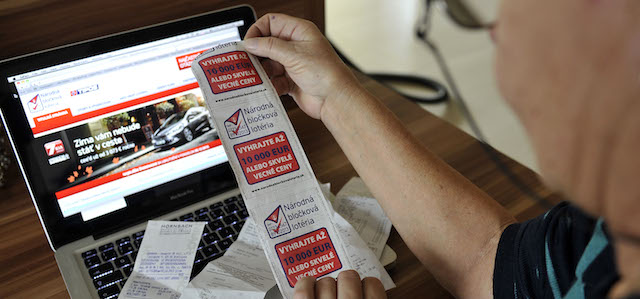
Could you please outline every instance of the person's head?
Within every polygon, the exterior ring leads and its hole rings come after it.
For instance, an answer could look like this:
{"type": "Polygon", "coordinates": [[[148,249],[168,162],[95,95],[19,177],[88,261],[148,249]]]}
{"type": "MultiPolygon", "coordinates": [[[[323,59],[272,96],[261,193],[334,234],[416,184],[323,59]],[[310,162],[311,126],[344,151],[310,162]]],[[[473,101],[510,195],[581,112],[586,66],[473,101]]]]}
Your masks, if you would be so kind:
{"type": "Polygon", "coordinates": [[[636,183],[640,168],[638,157],[630,147],[639,144],[640,94],[640,1],[634,0],[606,1],[602,0],[503,0],[495,29],[496,45],[496,69],[500,91],[522,121],[532,141],[543,177],[553,187],[565,193],[583,208],[594,215],[629,215],[630,210],[625,214],[614,211],[603,199],[619,196],[615,206],[635,207],[633,213],[640,212],[640,192],[615,190],[636,183]],[[632,175],[634,179],[622,177],[624,173],[632,175]]]}

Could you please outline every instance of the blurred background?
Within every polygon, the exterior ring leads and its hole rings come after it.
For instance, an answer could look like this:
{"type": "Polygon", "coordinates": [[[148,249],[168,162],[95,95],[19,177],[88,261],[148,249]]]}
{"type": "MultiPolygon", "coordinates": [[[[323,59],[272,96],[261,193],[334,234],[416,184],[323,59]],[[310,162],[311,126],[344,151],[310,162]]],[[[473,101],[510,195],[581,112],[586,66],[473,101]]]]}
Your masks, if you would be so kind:
{"type": "MultiPolygon", "coordinates": [[[[387,0],[325,0],[325,13],[326,35],[352,62],[366,72],[379,72],[418,75],[430,77],[444,84],[445,80],[428,48],[416,37],[415,26],[420,14],[423,9],[418,0],[391,1],[387,0]]],[[[458,26],[449,19],[442,6],[436,5],[433,14],[430,36],[440,48],[467,103],[480,128],[491,145],[522,164],[537,172],[538,169],[530,143],[522,126],[501,96],[497,88],[493,67],[494,47],[488,32],[469,30],[458,26]]],[[[470,128],[453,101],[448,101],[440,104],[420,104],[423,108],[453,124],[471,134],[470,128]]],[[[401,86],[396,86],[411,94],[412,89],[401,86]]]]}

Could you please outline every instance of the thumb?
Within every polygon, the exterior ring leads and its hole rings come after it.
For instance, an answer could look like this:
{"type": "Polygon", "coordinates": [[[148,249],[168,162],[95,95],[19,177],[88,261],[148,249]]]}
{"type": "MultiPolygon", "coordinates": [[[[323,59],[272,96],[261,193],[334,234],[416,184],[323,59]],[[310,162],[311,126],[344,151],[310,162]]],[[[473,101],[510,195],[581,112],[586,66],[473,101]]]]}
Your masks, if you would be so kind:
{"type": "Polygon", "coordinates": [[[244,39],[243,44],[246,50],[255,55],[262,57],[266,57],[278,62],[286,67],[289,66],[290,59],[295,56],[295,51],[293,46],[290,42],[274,37],[258,37],[254,38],[244,39]]]}

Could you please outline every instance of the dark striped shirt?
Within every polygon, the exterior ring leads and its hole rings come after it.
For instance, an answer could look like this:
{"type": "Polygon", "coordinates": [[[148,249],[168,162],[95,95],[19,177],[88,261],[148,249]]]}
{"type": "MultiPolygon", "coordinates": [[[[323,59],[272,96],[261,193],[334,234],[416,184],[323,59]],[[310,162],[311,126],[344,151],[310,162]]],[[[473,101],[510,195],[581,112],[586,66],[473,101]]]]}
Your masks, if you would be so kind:
{"type": "Polygon", "coordinates": [[[561,203],[542,216],[525,222],[510,225],[503,233],[498,246],[494,274],[494,298],[580,298],[605,298],[610,289],[619,278],[614,259],[614,254],[607,229],[602,219],[594,219],[568,203],[561,203]]]}

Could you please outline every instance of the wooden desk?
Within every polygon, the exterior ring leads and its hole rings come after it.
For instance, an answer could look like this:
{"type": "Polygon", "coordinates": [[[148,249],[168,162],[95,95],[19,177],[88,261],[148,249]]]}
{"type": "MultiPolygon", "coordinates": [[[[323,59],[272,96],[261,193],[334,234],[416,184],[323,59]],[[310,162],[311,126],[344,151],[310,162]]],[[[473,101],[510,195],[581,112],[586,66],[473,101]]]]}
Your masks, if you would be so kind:
{"type": "MultiPolygon", "coordinates": [[[[6,190],[1,190],[0,231],[0,298],[67,298],[68,294],[43,232],[21,176],[14,166],[13,180],[6,190]]],[[[522,221],[544,212],[509,182],[488,158],[477,141],[462,131],[434,116],[385,87],[362,75],[358,75],[361,82],[382,100],[425,145],[494,198],[522,221]]],[[[320,121],[309,118],[299,108],[292,108],[289,114],[319,180],[332,183],[332,192],[337,192],[351,177],[357,174],[333,138],[320,121]]],[[[396,232],[392,231],[389,244],[398,254],[397,266],[390,274],[399,287],[389,292],[389,298],[450,298],[449,294],[442,288],[409,250],[396,232]]],[[[539,193],[557,201],[541,184],[533,172],[509,158],[502,156],[504,160],[522,180],[539,193]]]]}
{"type": "MultiPolygon", "coordinates": [[[[87,0],[74,6],[75,1],[45,0],[18,1],[10,0],[0,3],[0,39],[4,40],[0,52],[0,59],[41,49],[181,17],[239,3],[227,0],[169,2],[143,1],[113,1],[106,5],[100,0],[87,0]]],[[[68,294],[22,179],[14,163],[8,188],[0,190],[0,298],[67,298],[68,294]]],[[[380,84],[360,75],[362,83],[383,101],[426,146],[498,201],[521,220],[535,216],[543,212],[507,180],[488,158],[477,141],[453,126],[439,119],[380,84]]],[[[333,138],[320,122],[311,119],[294,106],[289,113],[319,180],[331,183],[335,193],[356,173],[333,138]]],[[[451,297],[421,265],[402,241],[397,233],[392,232],[389,243],[398,253],[397,267],[390,274],[399,287],[389,292],[390,298],[446,298],[451,297]]],[[[259,16],[267,11],[281,11],[313,19],[322,27],[322,1],[296,1],[258,0],[253,2],[259,16]]],[[[524,182],[544,196],[550,196],[533,172],[504,156],[503,159],[524,182]]]]}

